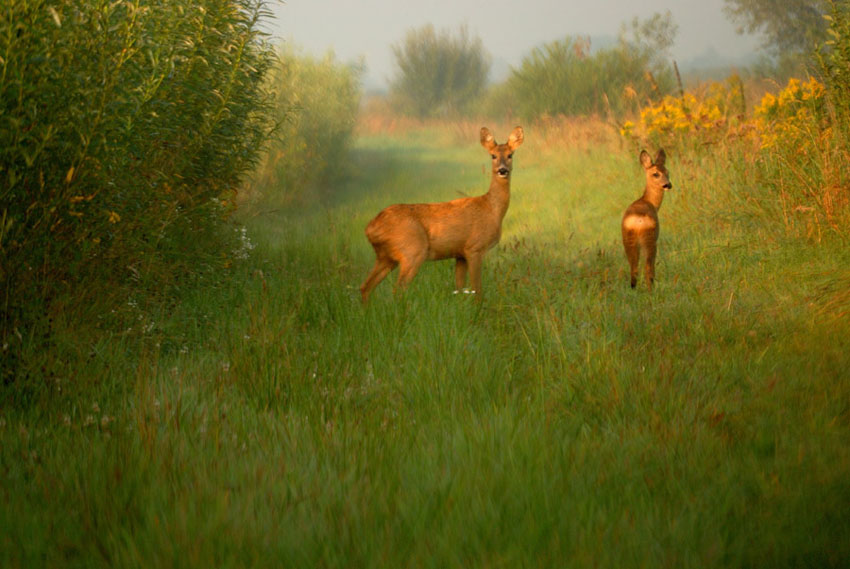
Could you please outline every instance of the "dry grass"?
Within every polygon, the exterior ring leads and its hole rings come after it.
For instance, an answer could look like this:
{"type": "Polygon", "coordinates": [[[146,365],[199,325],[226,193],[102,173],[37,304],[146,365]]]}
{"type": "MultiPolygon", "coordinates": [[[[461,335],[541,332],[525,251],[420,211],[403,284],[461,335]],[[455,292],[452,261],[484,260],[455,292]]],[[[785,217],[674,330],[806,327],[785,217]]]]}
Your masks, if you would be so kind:
{"type": "Polygon", "coordinates": [[[552,153],[602,151],[618,152],[628,143],[618,133],[618,126],[598,116],[580,117],[568,117],[563,115],[541,118],[527,125],[519,118],[503,118],[495,119],[491,117],[445,119],[419,119],[394,113],[384,97],[372,97],[364,102],[355,130],[356,136],[378,136],[404,139],[414,133],[426,133],[430,137],[436,137],[442,144],[468,145],[482,126],[489,126],[496,134],[509,132],[515,126],[520,125],[531,134],[524,152],[528,160],[546,159],[552,153]]]}

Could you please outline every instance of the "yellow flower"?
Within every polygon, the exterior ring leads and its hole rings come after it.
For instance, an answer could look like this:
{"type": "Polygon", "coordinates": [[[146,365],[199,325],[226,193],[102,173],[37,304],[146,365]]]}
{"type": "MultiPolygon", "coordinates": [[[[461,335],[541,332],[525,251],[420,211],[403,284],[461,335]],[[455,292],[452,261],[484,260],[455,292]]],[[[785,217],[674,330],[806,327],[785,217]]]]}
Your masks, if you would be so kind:
{"type": "Polygon", "coordinates": [[[814,78],[810,78],[808,82],[803,85],[802,100],[819,99],[824,95],[824,85],[814,78]]]}
{"type": "Polygon", "coordinates": [[[795,78],[790,78],[788,84],[779,94],[779,105],[782,106],[789,104],[797,100],[800,89],[800,81],[795,78]]]}
{"type": "Polygon", "coordinates": [[[109,217],[109,222],[114,224],[120,222],[121,218],[119,214],[117,212],[113,211],[109,211],[108,213],[109,217]]]}
{"type": "Polygon", "coordinates": [[[755,110],[756,114],[764,115],[768,115],[775,108],[777,104],[777,100],[775,96],[770,93],[766,93],[762,98],[760,103],[755,110]]]}

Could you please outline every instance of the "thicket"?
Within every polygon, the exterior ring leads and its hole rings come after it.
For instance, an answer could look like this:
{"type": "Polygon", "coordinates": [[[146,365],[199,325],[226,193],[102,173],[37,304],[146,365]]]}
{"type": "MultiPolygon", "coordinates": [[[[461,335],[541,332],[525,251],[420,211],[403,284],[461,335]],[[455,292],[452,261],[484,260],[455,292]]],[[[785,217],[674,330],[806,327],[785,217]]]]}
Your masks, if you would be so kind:
{"type": "Polygon", "coordinates": [[[846,2],[831,2],[829,8],[830,12],[825,18],[828,23],[827,38],[818,53],[817,62],[827,88],[829,110],[832,116],[832,124],[842,138],[845,151],[850,151],[850,5],[846,2]]]}
{"type": "Polygon", "coordinates": [[[673,69],[666,55],[675,37],[677,29],[669,12],[665,14],[656,14],[645,20],[636,19],[622,27],[619,41],[614,47],[592,50],[589,38],[571,37],[548,43],[532,51],[512,73],[504,85],[497,87],[491,101],[491,111],[516,115],[526,120],[532,120],[543,116],[605,114],[611,111],[619,113],[635,109],[647,101],[657,99],[671,92],[675,85],[673,69]]]}
{"type": "Polygon", "coordinates": [[[270,74],[269,87],[275,94],[274,113],[280,123],[274,139],[265,153],[250,185],[251,198],[282,204],[302,196],[307,189],[326,185],[334,175],[344,171],[345,156],[350,146],[360,104],[361,92],[360,80],[361,70],[360,66],[341,63],[331,54],[319,59],[304,55],[291,48],[284,48],[279,55],[279,63],[270,74]]]}
{"type": "Polygon", "coordinates": [[[461,27],[457,34],[447,31],[437,32],[431,24],[421,28],[410,30],[400,44],[393,46],[398,72],[390,87],[390,98],[397,110],[404,114],[420,118],[445,118],[466,114],[474,110],[474,104],[486,91],[490,67],[490,57],[483,47],[480,38],[470,36],[467,28],[461,27]]]}
{"type": "MultiPolygon", "coordinates": [[[[86,305],[127,303],[128,289],[167,302],[187,281],[217,274],[240,249],[240,233],[226,222],[237,189],[254,164],[273,123],[264,79],[275,57],[260,26],[270,14],[264,0],[7,0],[0,12],[0,323],[0,356],[4,384],[30,373],[44,375],[44,369],[28,370],[27,355],[52,346],[55,319],[86,305]]],[[[114,308],[105,314],[121,314],[114,308]]]]}
{"type": "Polygon", "coordinates": [[[812,74],[806,79],[792,78],[775,93],[767,92],[749,113],[746,108],[743,83],[736,75],[724,82],[708,84],[697,91],[662,98],[642,108],[636,121],[625,120],[621,129],[622,134],[639,146],[647,144],[673,149],[689,162],[714,161],[737,180],[730,198],[736,202],[736,211],[781,223],[789,234],[819,240],[829,235],[847,236],[850,231],[850,89],[850,9],[846,2],[835,2],[827,19],[829,38],[810,59],[812,74]]]}

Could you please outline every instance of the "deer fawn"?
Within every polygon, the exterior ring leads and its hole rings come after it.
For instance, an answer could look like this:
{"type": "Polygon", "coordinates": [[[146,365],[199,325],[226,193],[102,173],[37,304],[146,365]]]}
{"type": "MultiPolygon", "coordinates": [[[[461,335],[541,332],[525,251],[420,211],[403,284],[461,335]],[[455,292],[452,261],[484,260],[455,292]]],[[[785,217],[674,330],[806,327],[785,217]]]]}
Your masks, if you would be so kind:
{"type": "Polygon", "coordinates": [[[398,264],[399,268],[397,288],[405,289],[415,276],[424,261],[454,258],[456,292],[464,288],[468,272],[472,293],[481,293],[481,268],[484,254],[500,240],[501,224],[509,205],[513,151],[523,143],[523,130],[519,126],[514,129],[506,144],[497,144],[489,129],[483,127],[480,132],[481,145],[490,153],[492,161],[492,175],[489,191],[484,195],[437,203],[391,205],[380,212],[367,226],[365,232],[375,251],[377,261],[360,288],[363,303],[367,302],[371,292],[398,264]]]}
{"type": "Polygon", "coordinates": [[[635,288],[637,283],[638,267],[641,249],[645,249],[645,277],[650,291],[654,282],[657,241],[659,233],[658,209],[661,205],[665,191],[672,188],[665,165],[666,155],[663,149],[660,149],[654,161],[645,150],[641,151],[640,162],[646,172],[646,185],[643,196],[634,202],[626,209],[622,221],[622,237],[626,255],[630,265],[631,287],[635,288]]]}

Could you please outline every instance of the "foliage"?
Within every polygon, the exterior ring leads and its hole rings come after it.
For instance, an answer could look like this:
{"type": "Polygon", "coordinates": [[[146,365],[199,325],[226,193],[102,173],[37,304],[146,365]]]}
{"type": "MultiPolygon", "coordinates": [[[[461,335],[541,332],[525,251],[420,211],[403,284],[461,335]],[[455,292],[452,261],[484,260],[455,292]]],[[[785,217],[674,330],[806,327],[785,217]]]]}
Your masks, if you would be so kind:
{"type": "MultiPolygon", "coordinates": [[[[568,37],[534,49],[511,74],[496,103],[502,105],[510,105],[514,113],[528,120],[544,116],[598,114],[612,110],[619,113],[638,105],[643,101],[659,98],[672,90],[673,75],[664,56],[675,36],[676,27],[669,12],[664,16],[657,14],[644,21],[634,20],[630,26],[624,26],[619,42],[615,47],[591,52],[589,39],[568,37]]],[[[505,114],[505,109],[493,109],[500,114],[505,114]]]]}
{"type": "Polygon", "coordinates": [[[754,110],[754,132],[758,134],[762,149],[775,149],[786,148],[799,150],[808,146],[813,133],[821,131],[828,127],[823,123],[824,115],[824,85],[812,77],[805,82],[792,78],[777,96],[767,92],[754,110]]]}
{"type": "Polygon", "coordinates": [[[757,201],[767,207],[761,214],[783,222],[790,232],[820,239],[825,229],[841,234],[847,234],[850,203],[846,138],[840,134],[843,128],[828,114],[827,101],[836,98],[842,101],[846,94],[833,92],[815,78],[804,81],[792,78],[777,94],[766,92],[750,116],[743,114],[738,103],[743,98],[740,81],[733,77],[725,83],[712,83],[700,97],[690,92],[679,98],[667,97],[657,104],[642,109],[638,123],[626,121],[619,132],[634,142],[636,147],[647,143],[676,149],[690,156],[699,156],[707,145],[723,145],[717,154],[746,164],[747,178],[741,182],[750,187],[752,179],[759,181],[756,187],[766,192],[769,198],[757,201]]]}
{"type": "Polygon", "coordinates": [[[340,63],[330,53],[320,60],[298,53],[292,48],[283,48],[270,79],[271,88],[276,92],[275,114],[280,122],[277,135],[270,145],[252,181],[250,190],[278,202],[284,202],[303,194],[305,189],[324,184],[334,175],[345,170],[342,166],[346,159],[360,103],[360,68],[340,63]]]}
{"type": "Polygon", "coordinates": [[[431,24],[410,30],[402,42],[392,47],[399,72],[390,87],[390,95],[397,108],[403,112],[419,118],[456,116],[470,111],[472,106],[485,90],[490,68],[490,57],[484,49],[480,38],[471,37],[466,27],[462,26],[456,34],[446,31],[437,32],[431,24]]]}
{"type": "Polygon", "coordinates": [[[830,2],[830,14],[824,17],[829,25],[827,32],[827,38],[818,54],[819,67],[827,87],[827,95],[835,116],[833,121],[835,128],[841,130],[845,138],[846,147],[850,148],[850,5],[846,2],[830,2]]]}
{"type": "Polygon", "coordinates": [[[656,104],[648,105],[642,108],[637,123],[631,120],[625,120],[620,129],[622,135],[628,137],[638,136],[647,139],[656,146],[678,146],[688,144],[704,144],[718,141],[728,136],[730,130],[736,130],[744,124],[745,105],[742,82],[737,75],[733,75],[723,82],[713,82],[698,92],[686,92],[679,96],[667,95],[656,104]]]}
{"type": "Polygon", "coordinates": [[[742,209],[782,223],[787,232],[819,241],[829,234],[846,236],[850,227],[850,75],[850,11],[846,2],[776,4],[764,2],[739,3],[740,10],[748,11],[757,23],[768,18],[767,13],[773,11],[768,24],[773,31],[787,24],[786,17],[806,23],[805,13],[829,25],[825,33],[808,31],[805,42],[799,41],[798,48],[822,34],[826,39],[815,53],[822,81],[813,77],[803,80],[792,77],[777,93],[766,92],[749,116],[739,111],[729,112],[734,89],[718,84],[711,85],[704,96],[686,93],[680,98],[666,98],[643,109],[637,124],[626,121],[620,132],[640,144],[644,140],[678,149],[692,157],[701,156],[704,144],[720,144],[715,155],[738,165],[742,186],[749,189],[734,196],[746,202],[742,209]],[[828,6],[830,14],[821,19],[821,14],[828,6]]]}
{"type": "Polygon", "coordinates": [[[673,21],[671,12],[669,10],[664,13],[656,13],[643,20],[636,16],[630,21],[621,25],[619,40],[620,47],[643,53],[648,61],[651,68],[664,68],[668,65],[666,59],[672,46],[675,42],[675,38],[679,28],[673,21]]]}
{"type": "Polygon", "coordinates": [[[9,0],[0,13],[0,287],[0,339],[6,382],[19,370],[27,342],[50,341],[50,326],[62,298],[79,306],[114,295],[120,287],[155,289],[167,298],[174,287],[205,271],[210,275],[227,263],[230,246],[237,246],[238,235],[222,224],[233,205],[232,196],[254,163],[269,129],[263,80],[273,58],[259,25],[270,15],[263,0],[60,0],[9,0]]]}
{"type": "Polygon", "coordinates": [[[765,35],[764,45],[776,55],[787,53],[808,53],[824,39],[827,27],[823,17],[827,10],[828,0],[725,0],[725,13],[739,25],[738,33],[752,33],[761,32],[765,35]]]}

